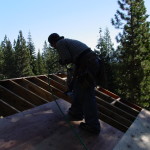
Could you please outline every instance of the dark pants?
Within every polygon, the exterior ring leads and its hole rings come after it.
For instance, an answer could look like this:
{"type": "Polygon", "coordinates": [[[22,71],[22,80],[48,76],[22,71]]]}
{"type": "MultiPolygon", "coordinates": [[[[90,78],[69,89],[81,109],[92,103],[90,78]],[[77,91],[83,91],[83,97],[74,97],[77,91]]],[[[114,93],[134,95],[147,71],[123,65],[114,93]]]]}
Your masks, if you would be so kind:
{"type": "Polygon", "coordinates": [[[95,83],[93,79],[95,78],[95,75],[97,71],[99,66],[99,62],[98,59],[93,59],[95,60],[91,62],[93,63],[88,63],[87,67],[86,65],[85,75],[84,73],[80,76],[78,76],[75,80],[73,88],[73,98],[72,107],[71,105],[70,111],[74,112],[75,113],[80,116],[84,116],[85,120],[86,123],[90,126],[94,128],[99,130],[100,129],[100,125],[98,117],[96,101],[95,96],[95,83]]]}

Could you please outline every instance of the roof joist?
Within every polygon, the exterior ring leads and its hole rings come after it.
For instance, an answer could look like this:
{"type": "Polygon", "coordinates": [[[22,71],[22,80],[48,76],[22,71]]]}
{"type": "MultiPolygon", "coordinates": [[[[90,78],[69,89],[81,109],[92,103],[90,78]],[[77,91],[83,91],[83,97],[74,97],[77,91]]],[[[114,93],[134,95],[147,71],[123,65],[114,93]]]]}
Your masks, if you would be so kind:
{"type": "MultiPolygon", "coordinates": [[[[45,75],[28,77],[14,79],[4,80],[0,81],[0,93],[1,91],[0,100],[0,109],[4,111],[0,111],[0,116],[6,116],[38,106],[52,101],[58,98],[64,99],[65,100],[71,103],[71,98],[63,93],[67,90],[66,78],[65,75],[61,74],[52,74],[48,76],[45,75]]],[[[124,132],[128,129],[135,119],[136,117],[139,113],[141,109],[141,108],[133,104],[120,99],[120,97],[113,93],[105,89],[101,88],[98,88],[95,90],[96,94],[96,102],[97,100],[99,118],[107,123],[120,130],[124,132]]]]}

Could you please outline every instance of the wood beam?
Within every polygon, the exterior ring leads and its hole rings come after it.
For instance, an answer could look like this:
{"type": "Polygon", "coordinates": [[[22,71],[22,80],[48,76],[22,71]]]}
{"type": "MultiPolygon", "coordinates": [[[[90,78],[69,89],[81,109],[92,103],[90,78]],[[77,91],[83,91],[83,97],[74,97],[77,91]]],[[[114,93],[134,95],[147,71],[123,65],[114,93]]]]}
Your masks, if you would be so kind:
{"type": "Polygon", "coordinates": [[[49,78],[46,76],[40,76],[36,78],[40,79],[46,83],[48,83],[49,84],[50,82],[50,86],[51,85],[57,88],[57,89],[61,89],[60,90],[65,92],[66,90],[67,92],[67,86],[65,86],[62,84],[61,84],[55,80],[54,80],[51,78],[47,79],[49,78]]]}
{"type": "Polygon", "coordinates": [[[111,103],[115,100],[113,98],[107,95],[96,89],[95,88],[95,92],[96,96],[110,103],[111,103]]]}
{"type": "Polygon", "coordinates": [[[53,101],[53,97],[54,98],[51,93],[47,91],[41,87],[40,87],[37,85],[24,78],[19,80],[15,80],[15,82],[16,82],[20,85],[31,91],[37,95],[41,97],[47,101],[48,102],[53,101]]]}
{"type": "Polygon", "coordinates": [[[114,99],[119,99],[121,98],[117,95],[101,87],[97,87],[97,90],[113,98],[114,99]]]}
{"type": "Polygon", "coordinates": [[[134,104],[126,100],[121,99],[120,101],[125,104],[137,110],[137,111],[141,111],[143,109],[141,107],[134,104]]]}
{"type": "Polygon", "coordinates": [[[0,116],[5,117],[16,113],[20,112],[20,111],[10,105],[4,101],[5,100],[0,99],[0,116]]]}
{"type": "Polygon", "coordinates": [[[29,78],[27,79],[31,81],[29,82],[33,82],[32,83],[37,85],[38,86],[39,86],[43,89],[53,94],[54,97],[54,95],[57,96],[59,98],[65,99],[66,101],[71,102],[71,98],[64,94],[64,91],[62,91],[59,89],[55,88],[55,84],[56,85],[54,81],[54,86],[47,84],[49,83],[44,82],[41,80],[37,78],[29,78]]]}
{"type": "Polygon", "coordinates": [[[116,113],[125,118],[131,121],[134,121],[136,117],[125,111],[117,107],[112,105],[109,103],[98,97],[96,97],[96,99],[97,103],[112,111],[115,113],[116,113]]]}
{"type": "Polygon", "coordinates": [[[139,113],[140,112],[136,110],[129,106],[125,104],[120,101],[116,101],[114,105],[115,106],[127,112],[136,117],[139,113]]]}
{"type": "Polygon", "coordinates": [[[54,74],[48,76],[50,77],[50,78],[56,81],[65,86],[67,86],[66,79],[62,79],[62,78],[54,74]]]}
{"type": "Polygon", "coordinates": [[[0,85],[0,94],[1,92],[0,96],[0,100],[1,99],[18,110],[21,111],[23,111],[34,107],[36,106],[22,98],[9,90],[4,87],[0,85]]]}
{"type": "Polygon", "coordinates": [[[127,127],[119,122],[118,122],[115,120],[106,115],[101,112],[98,112],[99,119],[101,119],[103,121],[116,128],[123,132],[126,132],[128,129],[128,127],[127,127]]]}
{"type": "Polygon", "coordinates": [[[118,114],[114,112],[103,106],[99,104],[97,104],[99,112],[101,112],[106,115],[113,119],[114,120],[118,122],[119,122],[127,127],[129,127],[132,123],[133,122],[127,119],[122,116],[121,116],[118,114]]]}
{"type": "Polygon", "coordinates": [[[8,81],[6,81],[0,84],[2,85],[6,88],[13,92],[14,93],[18,95],[31,103],[37,106],[47,103],[48,102],[44,99],[35,94],[22,86],[21,86],[15,82],[15,79],[14,81],[12,80],[8,81]]]}

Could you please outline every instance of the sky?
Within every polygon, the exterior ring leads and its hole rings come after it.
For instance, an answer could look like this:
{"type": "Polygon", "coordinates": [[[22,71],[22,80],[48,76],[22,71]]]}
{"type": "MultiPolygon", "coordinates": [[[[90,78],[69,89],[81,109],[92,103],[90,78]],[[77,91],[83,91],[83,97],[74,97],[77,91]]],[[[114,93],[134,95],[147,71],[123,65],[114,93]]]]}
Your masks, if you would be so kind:
{"type": "MultiPolygon", "coordinates": [[[[1,4],[0,11],[0,42],[3,41],[5,34],[13,44],[14,38],[16,41],[20,30],[23,32],[23,37],[27,40],[29,32],[31,33],[32,40],[35,46],[36,52],[40,49],[41,52],[45,41],[47,41],[48,36],[52,33],[56,33],[67,38],[75,39],[83,42],[93,49],[96,47],[99,36],[99,29],[101,28],[103,32],[108,28],[112,41],[116,47],[117,44],[115,38],[119,31],[112,26],[111,22],[111,18],[114,18],[116,11],[119,7],[116,0],[0,0],[0,6],[1,4]]],[[[150,0],[145,0],[145,6],[147,10],[146,14],[150,14],[150,0]]],[[[150,21],[150,16],[147,20],[150,21]]]]}

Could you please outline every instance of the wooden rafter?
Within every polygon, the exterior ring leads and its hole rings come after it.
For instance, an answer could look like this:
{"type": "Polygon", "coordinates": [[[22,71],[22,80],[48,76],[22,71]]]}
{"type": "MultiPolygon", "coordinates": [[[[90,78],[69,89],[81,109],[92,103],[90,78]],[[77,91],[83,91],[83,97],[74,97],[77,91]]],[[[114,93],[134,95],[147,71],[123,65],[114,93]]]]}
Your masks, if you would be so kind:
{"type": "MultiPolygon", "coordinates": [[[[28,77],[14,79],[4,80],[0,81],[0,107],[1,111],[0,112],[0,116],[5,116],[3,117],[22,111],[50,102],[58,98],[64,99],[65,100],[71,103],[71,98],[63,93],[67,90],[66,77],[64,74],[52,74],[48,76],[45,75],[28,77]]],[[[124,132],[128,129],[135,119],[139,113],[141,109],[140,107],[128,102],[121,100],[121,98],[115,94],[105,89],[101,88],[98,88],[95,90],[96,94],[96,102],[97,100],[99,118],[107,123],[120,130],[124,132]]]]}

